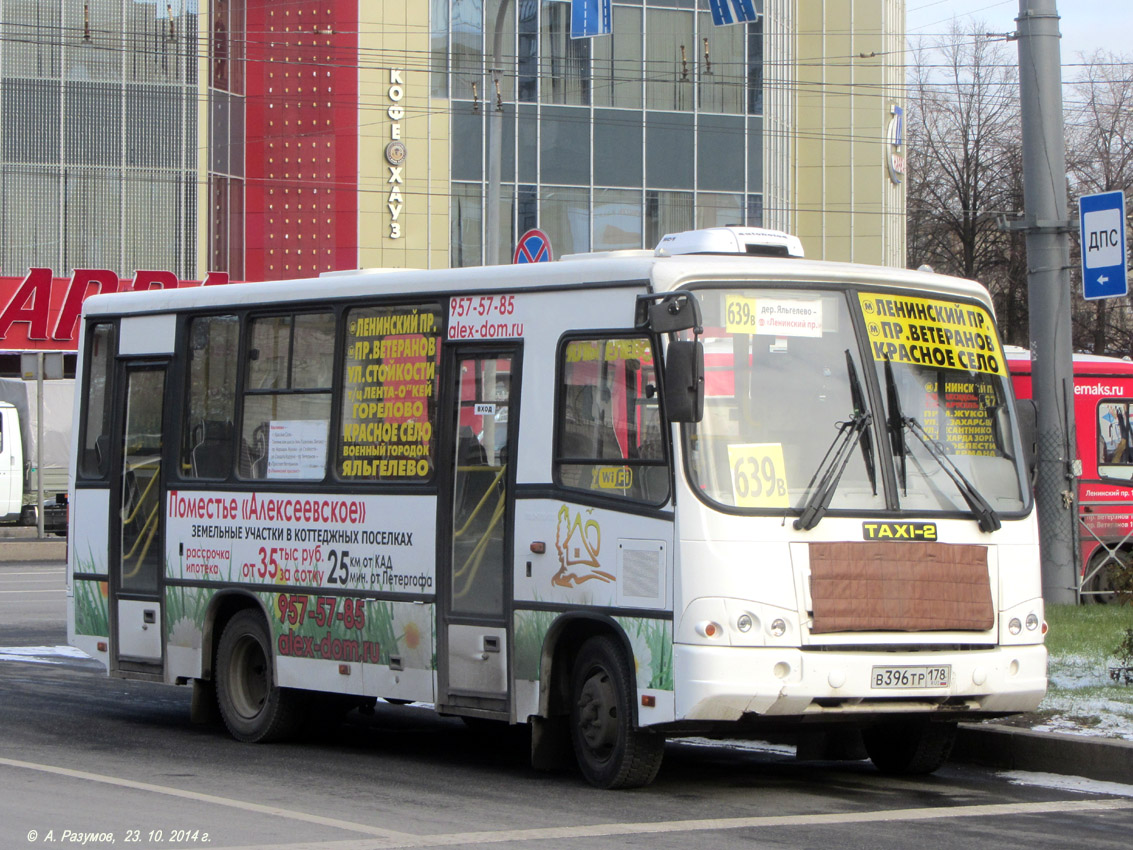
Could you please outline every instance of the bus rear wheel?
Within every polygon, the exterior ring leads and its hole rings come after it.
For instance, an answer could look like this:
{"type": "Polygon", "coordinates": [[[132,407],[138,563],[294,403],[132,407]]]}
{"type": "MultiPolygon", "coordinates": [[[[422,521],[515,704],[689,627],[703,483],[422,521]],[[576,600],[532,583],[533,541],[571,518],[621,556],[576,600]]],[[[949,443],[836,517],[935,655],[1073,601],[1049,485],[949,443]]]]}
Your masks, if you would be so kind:
{"type": "Polygon", "coordinates": [[[956,723],[901,722],[868,727],[862,731],[863,741],[867,755],[880,772],[892,775],[923,775],[932,773],[942,766],[949,756],[957,734],[956,723]]]}
{"type": "Polygon", "coordinates": [[[297,730],[303,719],[303,701],[298,693],[276,686],[274,678],[270,634],[262,616],[254,610],[245,610],[236,614],[224,628],[218,648],[216,686],[218,706],[226,726],[236,740],[253,743],[274,741],[290,736],[297,730]]]}
{"type": "Polygon", "coordinates": [[[584,778],[596,787],[609,789],[639,787],[649,784],[656,776],[663,758],[664,736],[637,729],[633,717],[635,685],[624,650],[609,636],[599,636],[588,639],[582,646],[573,666],[571,701],[571,729],[574,752],[584,778]]]}

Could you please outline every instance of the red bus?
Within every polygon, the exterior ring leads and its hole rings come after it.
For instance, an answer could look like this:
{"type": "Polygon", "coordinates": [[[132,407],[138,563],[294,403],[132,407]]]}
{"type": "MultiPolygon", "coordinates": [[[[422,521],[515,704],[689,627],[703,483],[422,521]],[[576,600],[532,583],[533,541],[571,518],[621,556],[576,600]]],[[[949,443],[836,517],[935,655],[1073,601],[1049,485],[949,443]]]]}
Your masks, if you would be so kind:
{"type": "MultiPolygon", "coordinates": [[[[1116,358],[1076,353],[1073,357],[1074,389],[1074,416],[1078,457],[1081,462],[1081,476],[1079,480],[1079,530],[1081,558],[1079,594],[1082,601],[1107,602],[1113,599],[1113,570],[1127,570],[1133,560],[1133,362],[1116,358]]],[[[1018,347],[1004,346],[1017,398],[1032,398],[1030,351],[1018,347]]]]}

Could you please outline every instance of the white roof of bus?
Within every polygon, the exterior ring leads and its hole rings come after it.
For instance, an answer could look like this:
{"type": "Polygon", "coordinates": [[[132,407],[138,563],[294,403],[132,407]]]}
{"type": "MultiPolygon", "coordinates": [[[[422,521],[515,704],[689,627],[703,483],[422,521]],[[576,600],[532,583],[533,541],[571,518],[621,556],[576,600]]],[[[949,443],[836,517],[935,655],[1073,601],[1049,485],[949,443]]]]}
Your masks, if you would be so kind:
{"type": "Polygon", "coordinates": [[[656,291],[668,291],[690,281],[723,281],[754,280],[801,284],[823,281],[846,284],[867,281],[871,284],[900,289],[907,288],[975,298],[992,307],[986,290],[977,283],[940,274],[882,267],[787,258],[740,255],[693,255],[660,256],[646,251],[624,251],[565,258],[549,263],[429,270],[373,270],[333,273],[317,278],[121,293],[91,296],[84,303],[84,315],[107,315],[280,304],[289,302],[413,293],[449,295],[464,292],[485,292],[541,288],[563,288],[581,285],[651,280],[656,291]]]}

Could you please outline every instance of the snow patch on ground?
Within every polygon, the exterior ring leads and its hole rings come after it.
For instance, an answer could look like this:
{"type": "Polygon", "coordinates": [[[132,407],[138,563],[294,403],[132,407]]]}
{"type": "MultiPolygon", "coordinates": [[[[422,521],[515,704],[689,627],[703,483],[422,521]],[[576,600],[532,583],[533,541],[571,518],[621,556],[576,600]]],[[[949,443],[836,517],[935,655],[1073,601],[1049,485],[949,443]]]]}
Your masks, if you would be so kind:
{"type": "Polygon", "coordinates": [[[80,659],[85,660],[91,658],[87,654],[76,648],[69,646],[57,646],[51,647],[41,646],[39,647],[0,647],[0,661],[16,661],[29,663],[52,664],[59,664],[64,663],[63,659],[80,659]]]}
{"type": "Polygon", "coordinates": [[[1050,690],[1037,710],[1042,719],[1030,726],[1036,731],[1114,738],[1133,741],[1133,688],[1115,684],[1109,676],[1108,667],[1112,661],[1089,656],[1065,656],[1052,661],[1049,673],[1050,690]],[[1114,699],[1099,691],[1104,689],[1112,693],[1115,688],[1119,695],[1130,694],[1128,699],[1114,699]]]}
{"type": "Polygon", "coordinates": [[[1025,771],[1007,771],[996,774],[1014,784],[1044,787],[1063,791],[1114,796],[1133,797],[1133,785],[1093,780],[1081,777],[1025,771]]]}

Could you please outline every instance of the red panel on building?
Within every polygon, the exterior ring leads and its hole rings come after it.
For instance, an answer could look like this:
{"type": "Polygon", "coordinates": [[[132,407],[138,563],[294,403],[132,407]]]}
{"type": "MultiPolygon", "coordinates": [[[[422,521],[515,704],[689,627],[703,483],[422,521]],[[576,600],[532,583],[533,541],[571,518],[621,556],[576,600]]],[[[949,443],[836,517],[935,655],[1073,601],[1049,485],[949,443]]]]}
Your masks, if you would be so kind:
{"type": "Polygon", "coordinates": [[[245,279],[256,280],[313,276],[328,270],[358,266],[358,0],[277,3],[273,0],[247,0],[245,279]]]}

